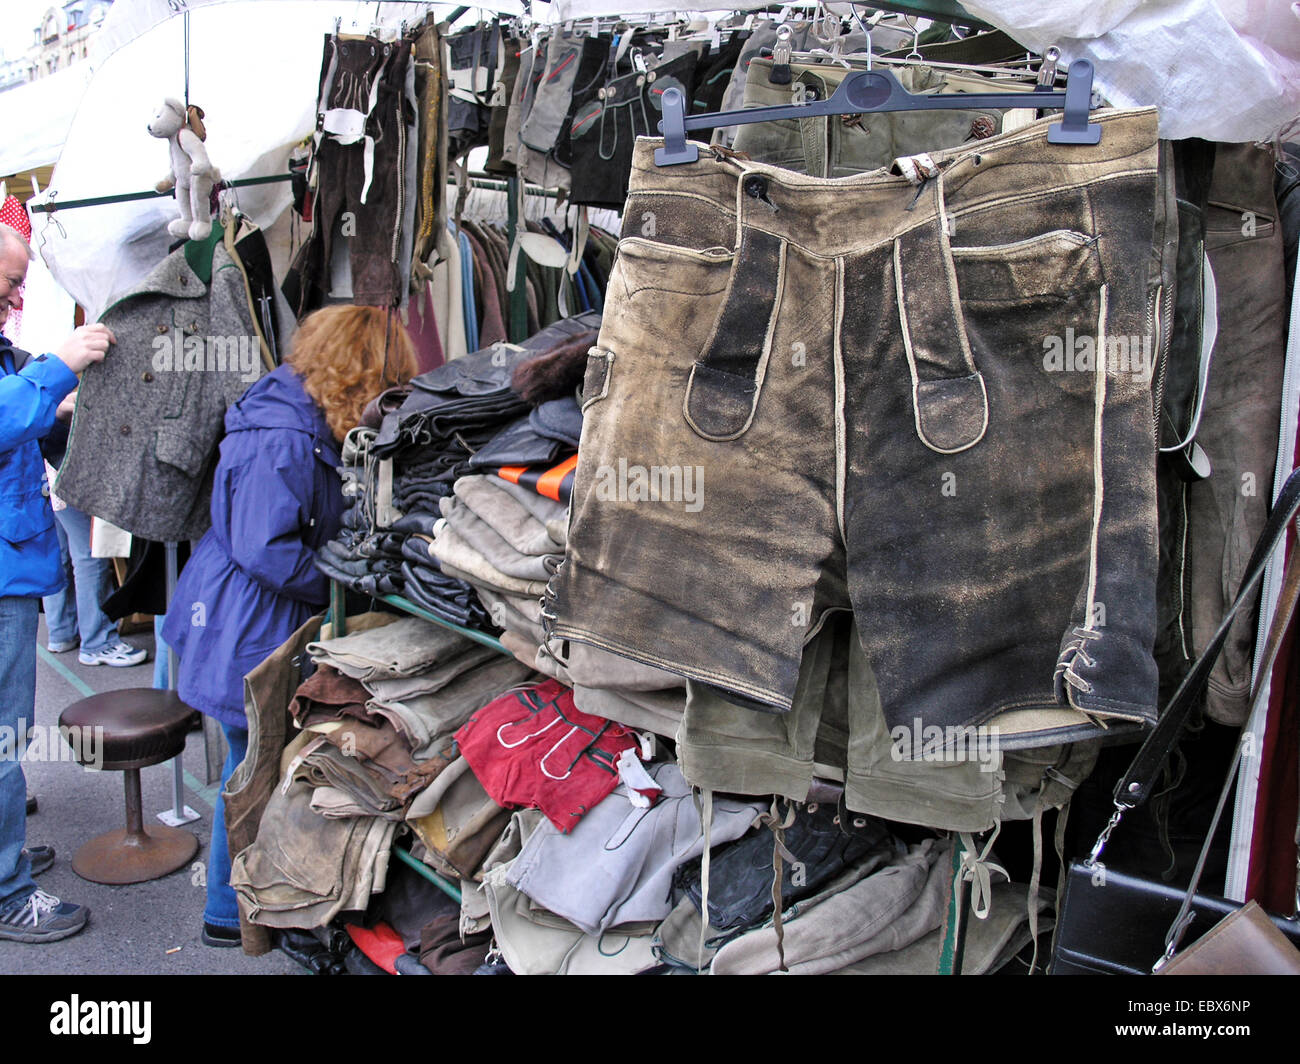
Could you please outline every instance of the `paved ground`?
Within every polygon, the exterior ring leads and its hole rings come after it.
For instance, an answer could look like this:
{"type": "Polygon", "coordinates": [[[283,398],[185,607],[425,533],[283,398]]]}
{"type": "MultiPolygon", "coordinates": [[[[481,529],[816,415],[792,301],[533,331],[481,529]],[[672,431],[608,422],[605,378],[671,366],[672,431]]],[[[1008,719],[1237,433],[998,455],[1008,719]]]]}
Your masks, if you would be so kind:
{"type": "MultiPolygon", "coordinates": [[[[201,872],[208,850],[215,785],[207,786],[202,732],[190,734],[184,757],[186,787],[184,801],[202,817],[188,826],[201,842],[192,864],[158,881],[116,888],[83,881],[72,871],[70,859],[80,844],[97,834],[125,826],[122,774],[89,772],[69,760],[32,759],[40,750],[33,744],[24,765],[29,792],[39,798],[39,811],[27,819],[28,843],[54,845],[57,855],[54,867],[37,878],[41,889],[91,908],[89,927],[65,941],[39,946],[0,942],[0,974],[258,974],[305,973],[303,969],[278,951],[253,959],[238,949],[216,949],[202,945],[199,936],[205,894],[201,872]]],[[[54,656],[45,649],[46,635],[42,617],[38,661],[36,725],[55,726],[62,709],[75,700],[105,690],[152,685],[153,634],[127,635],[126,642],[150,648],[150,663],[132,668],[86,667],[78,663],[76,650],[54,656]]],[[[172,806],[172,769],[170,763],[141,770],[146,823],[156,822],[155,814],[172,806]]]]}

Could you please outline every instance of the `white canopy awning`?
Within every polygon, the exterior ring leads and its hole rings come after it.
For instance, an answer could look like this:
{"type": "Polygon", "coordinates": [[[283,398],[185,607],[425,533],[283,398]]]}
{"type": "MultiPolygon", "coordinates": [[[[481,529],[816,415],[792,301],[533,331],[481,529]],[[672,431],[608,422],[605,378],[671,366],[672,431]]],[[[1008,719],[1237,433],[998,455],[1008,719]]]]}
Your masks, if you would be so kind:
{"type": "Polygon", "coordinates": [[[1160,110],[1160,133],[1168,139],[1198,138],[1228,142],[1270,140],[1300,116],[1300,5],[1242,0],[1097,0],[1083,5],[1074,0],[962,0],[973,15],[1003,29],[1021,43],[1038,52],[1056,44],[1066,62],[1083,57],[1094,64],[1097,86],[1118,106],[1157,106],[1160,110]]]}
{"type": "Polygon", "coordinates": [[[84,62],[0,93],[0,103],[4,111],[3,137],[0,141],[0,177],[16,174],[53,164],[59,156],[92,71],[90,64],[84,62]]]}

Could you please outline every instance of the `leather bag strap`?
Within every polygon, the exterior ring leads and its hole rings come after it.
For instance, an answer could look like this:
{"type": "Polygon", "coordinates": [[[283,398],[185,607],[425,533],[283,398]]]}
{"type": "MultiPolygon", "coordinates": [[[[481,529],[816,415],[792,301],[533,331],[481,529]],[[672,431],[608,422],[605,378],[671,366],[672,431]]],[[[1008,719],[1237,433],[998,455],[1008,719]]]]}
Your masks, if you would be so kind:
{"type": "MultiPolygon", "coordinates": [[[[1193,919],[1192,905],[1211,846],[1234,782],[1239,771],[1246,730],[1244,724],[1220,795],[1180,909],[1165,938],[1166,952],[1152,970],[1156,971],[1173,957],[1182,938],[1193,919]]],[[[1300,596],[1300,567],[1294,554],[1287,565],[1278,603],[1270,627],[1251,699],[1252,716],[1268,684],[1273,665],[1300,596]]]]}
{"type": "Polygon", "coordinates": [[[1126,773],[1116,786],[1114,797],[1116,805],[1125,809],[1134,808],[1146,801],[1152,791],[1161,766],[1177,740],[1190,713],[1206,684],[1233,622],[1251,593],[1262,579],[1265,567],[1276,546],[1284,537],[1287,527],[1300,509],[1300,469],[1291,473],[1274,504],[1272,512],[1250,558],[1236,598],[1200,657],[1177,689],[1155,727],[1144,742],[1126,773]]]}
{"type": "MultiPolygon", "coordinates": [[[[1140,805],[1150,796],[1162,764],[1174,746],[1192,709],[1204,688],[1228,634],[1228,630],[1250,594],[1261,580],[1267,563],[1300,507],[1300,470],[1295,470],[1289,476],[1278,495],[1266,524],[1248,562],[1237,596],[1201,655],[1175,692],[1157,724],[1139,749],[1126,773],[1116,785],[1113,797],[1115,809],[1096,841],[1085,865],[1094,866],[1110,836],[1125,812],[1140,805]]],[[[1281,635],[1271,631],[1265,652],[1275,654],[1281,635]]],[[[1289,618],[1294,602],[1283,611],[1284,602],[1280,601],[1274,624],[1275,629],[1284,612],[1289,618]]],[[[1287,584],[1298,583],[1300,576],[1289,571],[1297,567],[1288,565],[1287,584]]],[[[1267,677],[1269,670],[1261,669],[1259,677],[1267,677]]]]}

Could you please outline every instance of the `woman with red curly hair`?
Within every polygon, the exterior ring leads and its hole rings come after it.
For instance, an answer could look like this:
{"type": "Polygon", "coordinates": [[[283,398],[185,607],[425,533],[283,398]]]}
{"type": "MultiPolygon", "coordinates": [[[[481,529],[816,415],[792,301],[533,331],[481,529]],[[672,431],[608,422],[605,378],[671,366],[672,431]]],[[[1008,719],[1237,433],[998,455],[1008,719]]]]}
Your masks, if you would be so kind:
{"type": "MultiPolygon", "coordinates": [[[[182,572],[163,627],[163,639],[179,653],[178,695],[188,704],[220,722],[230,748],[221,777],[221,791],[245,754],[249,737],[243,704],[243,677],[281,645],[328,600],[328,579],[313,566],[314,551],[338,534],[344,505],[338,473],[340,442],[359,419],[365,404],[387,387],[406,382],[417,370],[411,339],[393,315],[372,307],[336,306],[319,310],[300,323],[288,362],[259,380],[228,410],[212,494],[212,526],[199,542],[182,572]]],[[[215,946],[240,944],[238,908],[229,880],[231,864],[224,823],[224,804],[219,796],[213,815],[212,842],[208,857],[202,941],[215,946]]]]}

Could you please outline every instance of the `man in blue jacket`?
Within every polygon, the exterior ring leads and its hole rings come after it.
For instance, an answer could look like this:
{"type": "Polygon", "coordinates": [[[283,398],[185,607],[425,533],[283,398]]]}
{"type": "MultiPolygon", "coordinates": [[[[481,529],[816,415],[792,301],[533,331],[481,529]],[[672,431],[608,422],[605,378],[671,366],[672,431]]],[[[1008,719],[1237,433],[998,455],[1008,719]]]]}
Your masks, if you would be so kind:
{"type": "MultiPolygon", "coordinates": [[[[33,720],[35,705],[36,651],[39,599],[63,586],[59,549],[38,441],[49,432],[57,416],[71,417],[71,408],[62,402],[77,386],[77,373],[104,357],[114,337],[104,325],[78,327],[55,353],[28,359],[0,333],[0,675],[5,679],[0,695],[0,939],[36,943],[66,938],[84,928],[89,911],[36,888],[25,849],[26,783],[19,759],[25,729],[33,720]]],[[[17,231],[0,225],[0,325],[22,304],[20,291],[33,253],[17,231]]]]}

